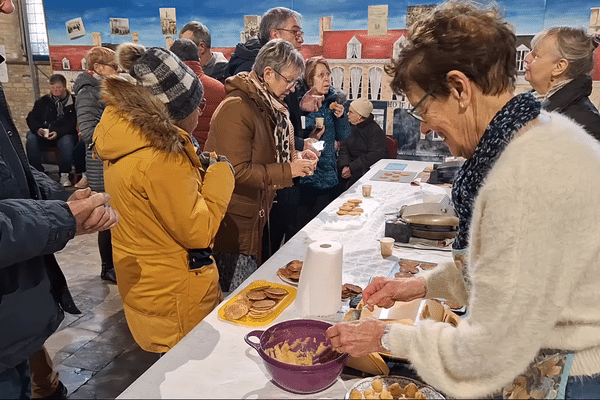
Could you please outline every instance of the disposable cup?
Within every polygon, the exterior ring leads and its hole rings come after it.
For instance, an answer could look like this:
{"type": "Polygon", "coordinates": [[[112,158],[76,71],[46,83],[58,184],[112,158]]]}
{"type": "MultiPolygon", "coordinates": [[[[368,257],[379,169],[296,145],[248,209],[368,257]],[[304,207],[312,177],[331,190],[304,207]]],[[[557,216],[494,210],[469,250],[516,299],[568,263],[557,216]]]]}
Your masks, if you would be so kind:
{"type": "Polygon", "coordinates": [[[322,117],[319,117],[315,118],[315,127],[319,129],[323,127],[324,123],[324,118],[322,117]]]}
{"type": "Polygon", "coordinates": [[[393,252],[393,246],[395,241],[394,238],[390,237],[382,237],[380,240],[381,253],[382,257],[386,258],[392,256],[393,252]]]}
{"type": "Polygon", "coordinates": [[[372,189],[371,185],[363,185],[362,188],[362,193],[363,197],[370,197],[371,195],[371,189],[372,189]]]}

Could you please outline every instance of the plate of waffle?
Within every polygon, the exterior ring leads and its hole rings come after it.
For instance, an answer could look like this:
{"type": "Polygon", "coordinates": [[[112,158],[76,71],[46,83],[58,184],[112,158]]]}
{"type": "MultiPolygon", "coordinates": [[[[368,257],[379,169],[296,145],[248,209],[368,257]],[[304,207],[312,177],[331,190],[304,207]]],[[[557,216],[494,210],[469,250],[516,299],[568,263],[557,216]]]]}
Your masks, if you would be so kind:
{"type": "Polygon", "coordinates": [[[299,260],[293,260],[287,263],[285,267],[279,269],[277,272],[278,277],[284,282],[290,285],[294,286],[298,286],[299,279],[301,271],[303,264],[303,262],[299,260]]]}
{"type": "Polygon", "coordinates": [[[287,308],[293,301],[296,295],[296,288],[276,283],[269,282],[262,280],[258,280],[253,282],[224,304],[218,311],[218,317],[222,320],[242,325],[251,326],[264,326],[269,324],[287,308]]]}

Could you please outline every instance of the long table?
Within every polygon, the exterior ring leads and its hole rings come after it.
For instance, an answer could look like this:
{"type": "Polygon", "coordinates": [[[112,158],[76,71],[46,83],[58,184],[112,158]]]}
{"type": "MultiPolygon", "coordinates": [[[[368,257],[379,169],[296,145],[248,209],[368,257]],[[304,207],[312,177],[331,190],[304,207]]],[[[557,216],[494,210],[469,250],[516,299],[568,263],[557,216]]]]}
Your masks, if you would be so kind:
{"type": "MultiPolygon", "coordinates": [[[[354,185],[335,200],[270,258],[235,291],[229,295],[234,296],[247,285],[256,280],[283,283],[275,272],[293,259],[304,260],[309,244],[315,241],[335,241],[343,244],[343,283],[350,283],[365,287],[373,276],[388,276],[399,258],[408,258],[437,263],[453,260],[450,252],[441,250],[423,250],[395,247],[393,256],[385,259],[381,257],[378,239],[384,235],[384,223],[403,205],[423,202],[423,193],[421,187],[399,182],[385,182],[378,179],[386,168],[397,169],[406,164],[405,172],[417,173],[433,163],[385,159],[378,162],[354,185]],[[354,198],[362,199],[365,213],[352,222],[338,218],[336,212],[343,203],[354,198]],[[364,183],[372,185],[372,198],[362,198],[361,188],[364,183]]],[[[162,357],[120,395],[118,399],[135,398],[309,398],[343,398],[346,393],[359,378],[345,375],[339,378],[333,386],[320,393],[304,396],[290,393],[276,386],[272,381],[258,353],[244,342],[244,335],[255,329],[266,329],[275,323],[305,317],[297,312],[293,304],[269,325],[261,328],[244,326],[220,320],[217,311],[226,300],[214,310],[172,349],[162,357]]]]}

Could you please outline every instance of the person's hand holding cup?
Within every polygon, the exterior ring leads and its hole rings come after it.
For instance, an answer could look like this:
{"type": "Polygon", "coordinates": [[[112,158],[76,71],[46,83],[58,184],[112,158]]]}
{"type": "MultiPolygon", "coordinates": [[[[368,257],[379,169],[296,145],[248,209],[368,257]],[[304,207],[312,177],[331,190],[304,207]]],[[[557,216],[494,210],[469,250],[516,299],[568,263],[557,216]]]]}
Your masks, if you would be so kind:
{"type": "Polygon", "coordinates": [[[324,126],[324,118],[322,117],[316,117],[315,120],[315,128],[320,129],[324,126]]]}

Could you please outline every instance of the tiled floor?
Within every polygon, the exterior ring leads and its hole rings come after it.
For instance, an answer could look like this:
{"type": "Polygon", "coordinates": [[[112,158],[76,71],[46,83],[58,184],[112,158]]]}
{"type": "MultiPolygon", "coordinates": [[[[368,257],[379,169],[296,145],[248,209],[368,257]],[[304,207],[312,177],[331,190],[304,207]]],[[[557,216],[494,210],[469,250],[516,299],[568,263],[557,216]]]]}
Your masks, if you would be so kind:
{"type": "Polygon", "coordinates": [[[136,344],[129,331],[123,311],[121,300],[116,285],[106,283],[99,278],[100,270],[100,259],[97,247],[97,234],[78,236],[70,242],[61,252],[55,253],[64,273],[76,303],[82,312],[82,315],[66,315],[59,329],[46,341],[46,346],[54,362],[60,378],[69,391],[69,399],[115,398],[158,359],[158,354],[145,352],[136,344]]]}

